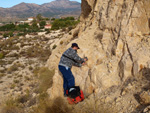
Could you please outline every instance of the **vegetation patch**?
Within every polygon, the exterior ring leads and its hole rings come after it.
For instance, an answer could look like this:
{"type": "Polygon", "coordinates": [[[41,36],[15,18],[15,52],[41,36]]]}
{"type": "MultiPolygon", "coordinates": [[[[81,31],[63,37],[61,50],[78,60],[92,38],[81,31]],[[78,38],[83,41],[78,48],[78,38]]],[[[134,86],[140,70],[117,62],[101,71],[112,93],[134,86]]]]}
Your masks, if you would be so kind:
{"type": "Polygon", "coordinates": [[[3,106],[2,111],[2,113],[24,113],[23,109],[21,105],[18,100],[19,99],[17,99],[10,97],[5,103],[3,106]]]}
{"type": "Polygon", "coordinates": [[[5,76],[7,74],[1,73],[0,74],[0,78],[5,76]]]}
{"type": "Polygon", "coordinates": [[[0,59],[0,65],[2,66],[7,64],[8,63],[4,60],[0,59]]]}
{"type": "Polygon", "coordinates": [[[60,45],[61,45],[65,42],[62,41],[60,41],[60,45]]]}
{"type": "Polygon", "coordinates": [[[59,97],[57,98],[53,101],[52,101],[47,98],[43,99],[45,100],[40,101],[40,102],[37,107],[35,107],[33,108],[33,112],[30,113],[72,113],[72,107],[68,105],[68,104],[65,100],[60,97],[59,97]]]}
{"type": "MultiPolygon", "coordinates": [[[[78,29],[73,32],[73,36],[71,40],[73,40],[77,38],[78,38],[79,33],[79,29],[78,29]]],[[[70,31],[70,36],[72,34],[70,31]]]]}
{"type": "Polygon", "coordinates": [[[40,94],[41,93],[48,91],[46,90],[51,87],[53,82],[54,70],[49,70],[48,68],[44,67],[40,68],[40,70],[38,71],[39,79],[39,83],[40,81],[39,86],[38,90],[40,94]]]}
{"type": "Polygon", "coordinates": [[[13,65],[6,70],[8,71],[6,72],[11,73],[18,70],[18,66],[17,65],[13,65]]]}
{"type": "Polygon", "coordinates": [[[57,44],[53,45],[52,49],[56,49],[57,45],[55,45],[57,44]]]}
{"type": "Polygon", "coordinates": [[[40,46],[34,46],[29,48],[25,51],[23,51],[20,53],[23,57],[24,56],[28,58],[39,58],[39,60],[43,61],[47,61],[47,60],[51,54],[51,51],[50,50],[46,48],[47,49],[44,49],[40,46]]]}
{"type": "Polygon", "coordinates": [[[0,59],[3,59],[5,57],[3,53],[0,53],[0,59]]]}
{"type": "Polygon", "coordinates": [[[74,17],[67,17],[63,19],[55,19],[53,23],[52,24],[52,28],[50,29],[55,30],[62,29],[66,27],[69,27],[69,30],[73,29],[71,28],[77,25],[80,21],[79,20],[75,20],[74,17]]]}
{"type": "Polygon", "coordinates": [[[18,82],[19,84],[19,80],[13,80],[13,82],[17,84],[18,82]]]}
{"type": "Polygon", "coordinates": [[[18,37],[12,37],[2,42],[0,42],[0,48],[3,50],[17,50],[21,49],[17,46],[16,45],[18,42],[18,37]]]}

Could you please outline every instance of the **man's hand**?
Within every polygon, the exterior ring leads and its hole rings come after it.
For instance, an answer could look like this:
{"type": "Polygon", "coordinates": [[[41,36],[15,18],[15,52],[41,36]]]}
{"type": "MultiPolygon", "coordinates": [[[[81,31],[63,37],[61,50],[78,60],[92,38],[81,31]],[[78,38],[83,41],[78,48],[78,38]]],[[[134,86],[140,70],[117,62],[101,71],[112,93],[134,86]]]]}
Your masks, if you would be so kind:
{"type": "Polygon", "coordinates": [[[85,59],[84,57],[84,61],[87,61],[86,57],[85,59]]]}
{"type": "Polygon", "coordinates": [[[84,57],[84,61],[88,61],[88,58],[86,57],[84,57]]]}
{"type": "Polygon", "coordinates": [[[83,61],[82,64],[83,65],[87,64],[85,62],[89,60],[88,59],[87,57],[84,57],[84,63],[83,61]]]}
{"type": "Polygon", "coordinates": [[[85,65],[85,62],[83,62],[82,65],[85,65]]]}

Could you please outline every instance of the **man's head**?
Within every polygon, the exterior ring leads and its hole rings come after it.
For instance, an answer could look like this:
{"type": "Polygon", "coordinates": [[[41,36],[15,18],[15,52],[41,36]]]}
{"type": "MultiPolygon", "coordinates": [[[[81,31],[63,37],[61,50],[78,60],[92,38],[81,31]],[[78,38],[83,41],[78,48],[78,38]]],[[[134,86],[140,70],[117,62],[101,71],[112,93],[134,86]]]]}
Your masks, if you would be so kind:
{"type": "Polygon", "coordinates": [[[72,43],[72,46],[71,47],[75,50],[76,50],[80,49],[77,43],[72,43]]]}

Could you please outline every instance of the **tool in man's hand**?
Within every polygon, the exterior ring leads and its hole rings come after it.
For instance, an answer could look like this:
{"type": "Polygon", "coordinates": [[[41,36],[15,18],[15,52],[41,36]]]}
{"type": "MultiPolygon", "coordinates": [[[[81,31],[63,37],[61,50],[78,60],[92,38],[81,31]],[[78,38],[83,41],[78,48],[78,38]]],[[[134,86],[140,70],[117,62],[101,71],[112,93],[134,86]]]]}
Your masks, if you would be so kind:
{"type": "Polygon", "coordinates": [[[86,61],[82,61],[81,64],[84,64],[87,60],[88,62],[88,58],[86,57],[82,58],[86,61]]]}

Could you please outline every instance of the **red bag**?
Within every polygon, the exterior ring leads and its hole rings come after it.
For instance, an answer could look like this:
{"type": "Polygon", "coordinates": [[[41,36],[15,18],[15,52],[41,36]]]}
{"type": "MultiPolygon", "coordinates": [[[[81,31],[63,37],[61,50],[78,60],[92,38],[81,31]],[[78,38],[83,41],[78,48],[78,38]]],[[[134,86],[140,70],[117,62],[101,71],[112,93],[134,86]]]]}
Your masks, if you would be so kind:
{"type": "Polygon", "coordinates": [[[67,99],[70,105],[71,104],[76,104],[84,100],[84,95],[82,90],[80,90],[80,95],[75,98],[71,98],[69,96],[67,99]]]}

